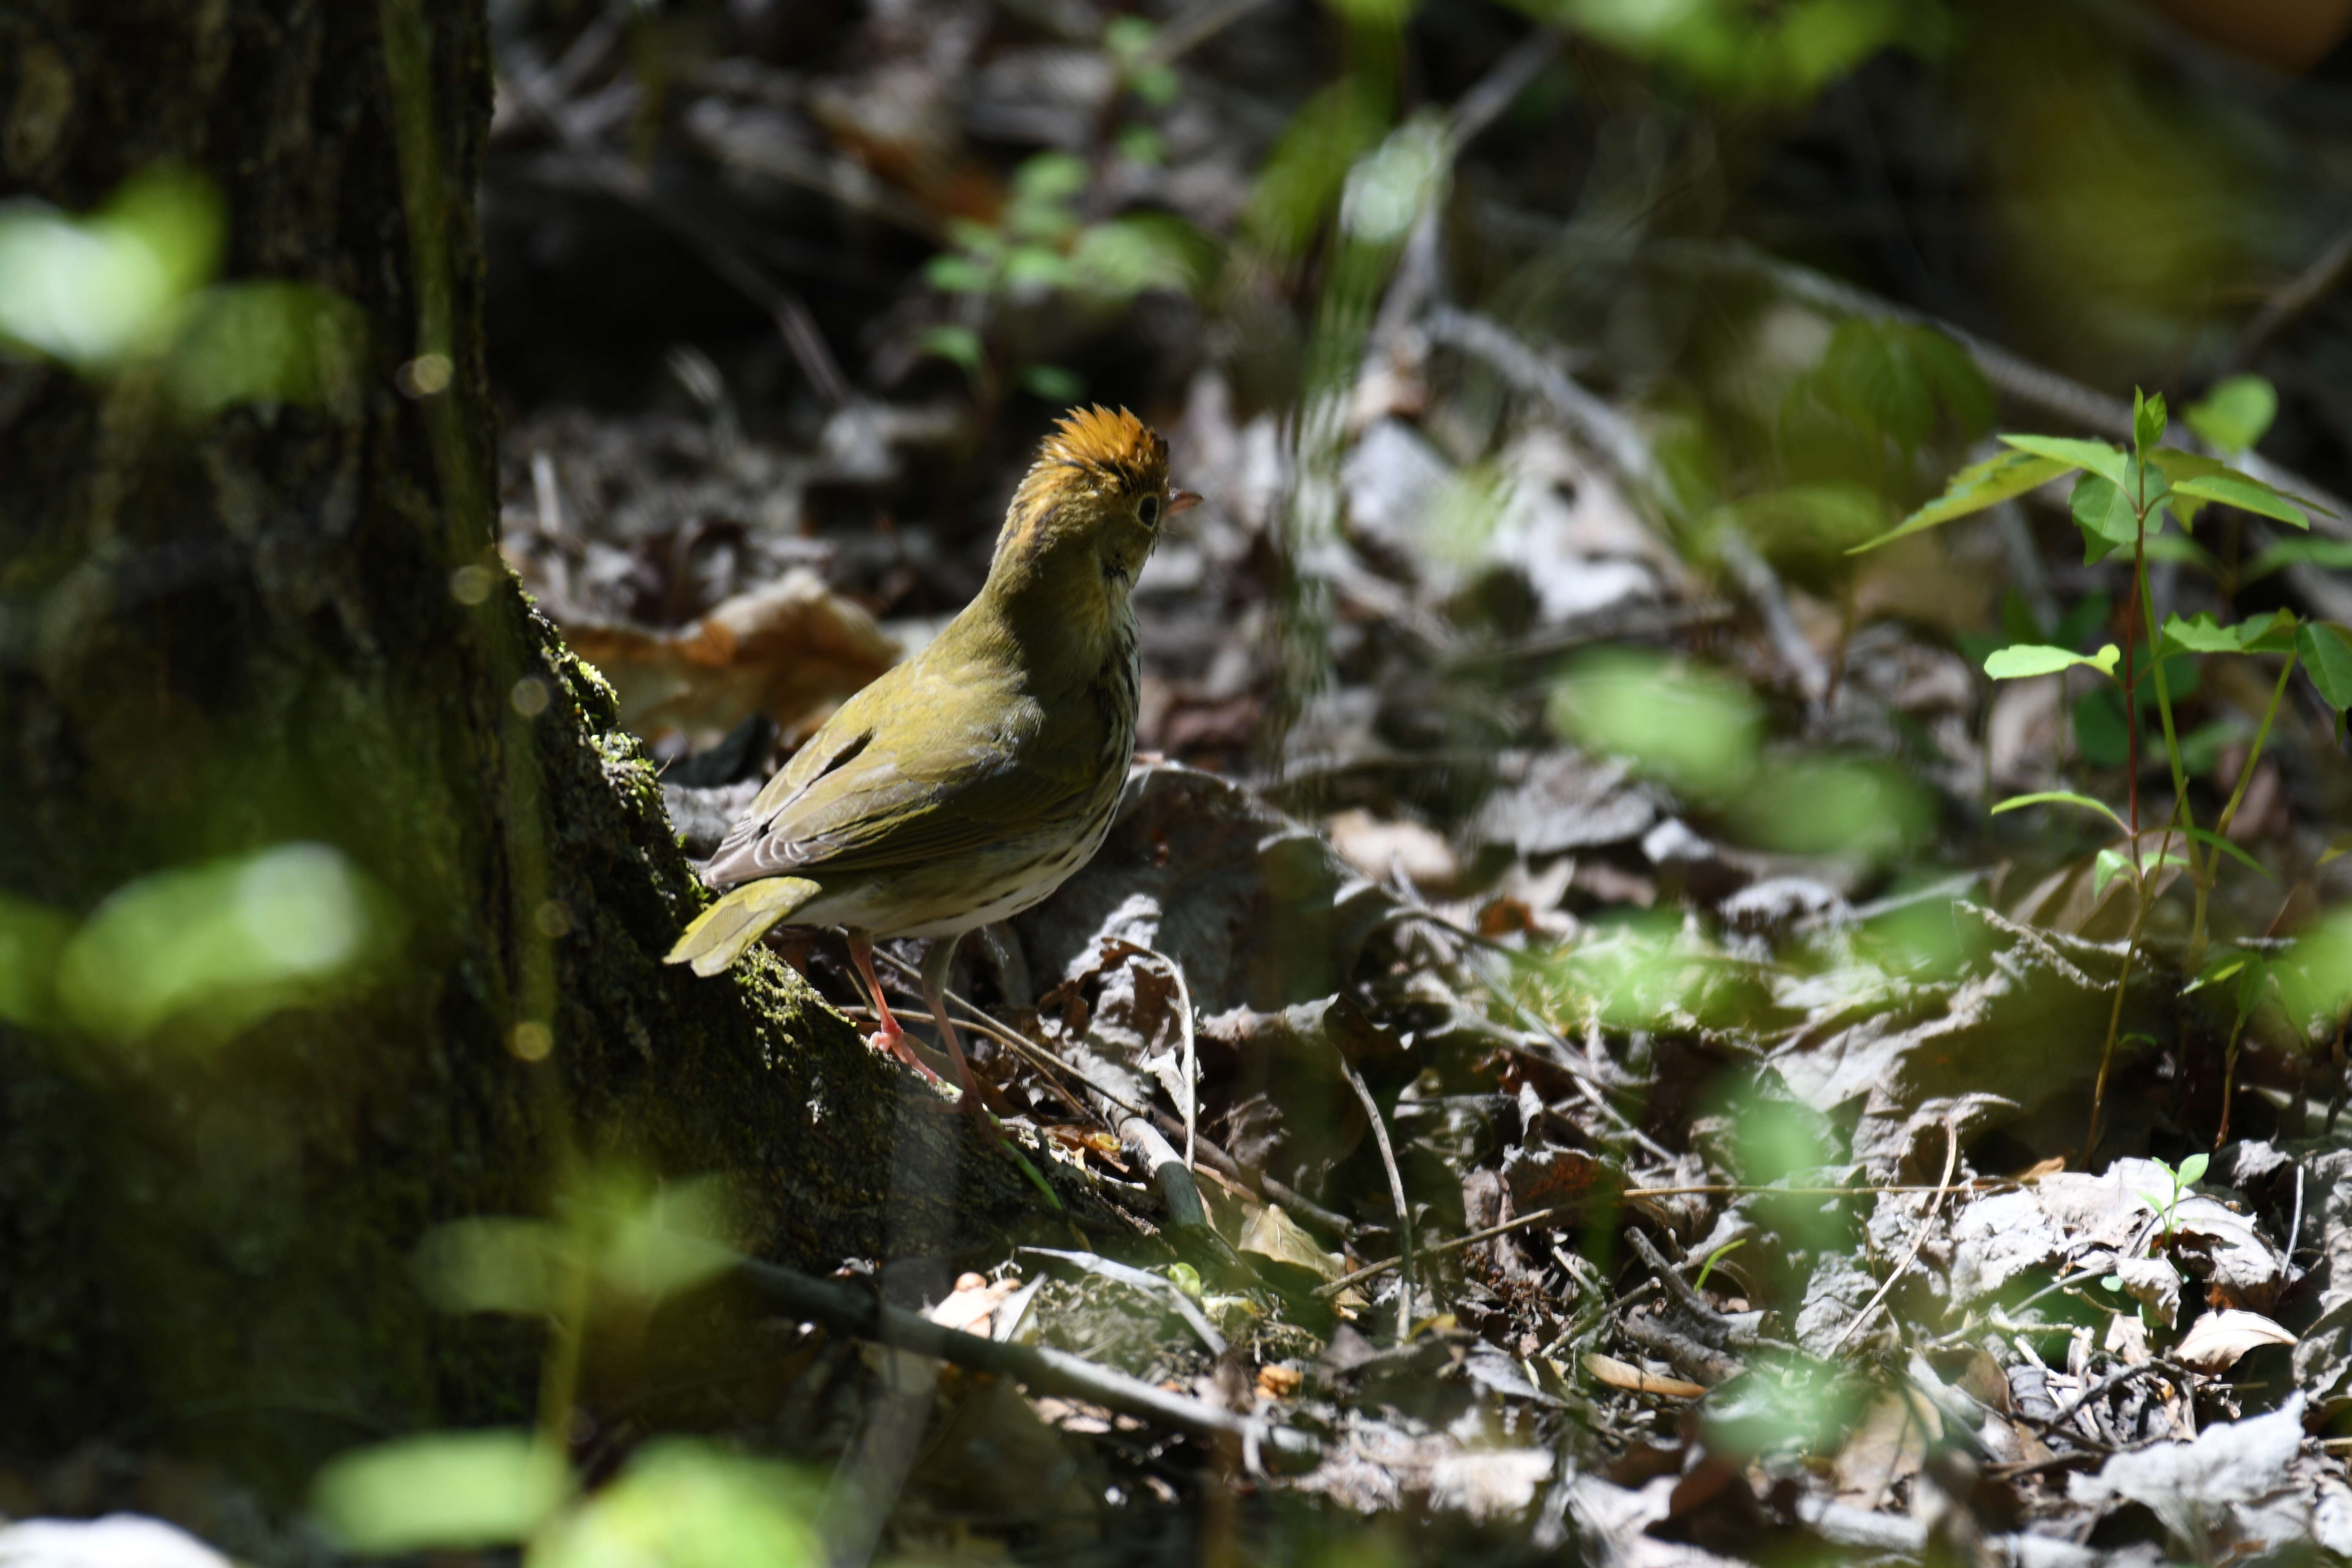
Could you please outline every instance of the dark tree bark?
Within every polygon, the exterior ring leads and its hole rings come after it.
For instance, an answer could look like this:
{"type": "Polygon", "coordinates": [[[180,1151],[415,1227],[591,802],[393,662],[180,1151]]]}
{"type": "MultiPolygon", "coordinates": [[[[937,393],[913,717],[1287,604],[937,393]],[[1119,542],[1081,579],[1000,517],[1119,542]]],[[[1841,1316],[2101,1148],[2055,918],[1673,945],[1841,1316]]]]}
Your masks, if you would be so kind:
{"type": "Polygon", "coordinates": [[[191,424],[136,370],[105,379],[0,359],[0,879],[8,902],[0,967],[0,1447],[33,1457],[110,1430],[215,1451],[240,1442],[295,1458],[382,1431],[528,1411],[537,1337],[500,1323],[436,1317],[410,1280],[409,1256],[430,1226],[469,1213],[544,1213],[565,1164],[627,1158],[652,1173],[725,1173],[768,1255],[827,1268],[846,1256],[950,1251],[1025,1211],[1029,1194],[1005,1162],[966,1147],[961,1120],[907,1087],[783,966],[763,955],[730,981],[699,982],[658,959],[698,899],[636,744],[617,728],[610,692],[527,604],[494,551],[493,423],[485,384],[473,194],[491,98],[483,16],[470,0],[26,0],[0,8],[0,190],[87,211],[140,171],[172,163],[201,171],[226,198],[227,278],[296,279],[355,305],[366,332],[352,371],[311,405],[247,404],[191,424]],[[117,890],[163,869],[308,839],[335,846],[386,891],[400,917],[364,986],[277,1012],[224,1045],[95,1039],[54,1006],[52,949],[26,931],[67,931],[117,890]],[[412,368],[445,355],[446,389],[412,368]]]}

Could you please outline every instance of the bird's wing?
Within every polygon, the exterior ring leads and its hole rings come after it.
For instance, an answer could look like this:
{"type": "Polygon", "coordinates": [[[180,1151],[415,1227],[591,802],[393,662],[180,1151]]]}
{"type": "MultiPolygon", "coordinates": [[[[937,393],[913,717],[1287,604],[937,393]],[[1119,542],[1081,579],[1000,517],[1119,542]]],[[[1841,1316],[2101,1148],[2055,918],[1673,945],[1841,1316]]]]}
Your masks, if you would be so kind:
{"type": "Polygon", "coordinates": [[[765,788],[707,865],[704,875],[714,885],[726,886],[785,873],[860,874],[951,857],[1004,838],[1055,814],[1095,781],[1079,773],[1062,789],[1055,768],[1040,769],[1024,755],[1044,717],[1034,704],[1017,698],[993,702],[934,700],[958,678],[901,667],[887,688],[879,681],[851,700],[765,788]],[[911,727],[921,730],[919,744],[893,743],[911,727]],[[954,714],[985,712],[986,725],[960,721],[954,714]]]}

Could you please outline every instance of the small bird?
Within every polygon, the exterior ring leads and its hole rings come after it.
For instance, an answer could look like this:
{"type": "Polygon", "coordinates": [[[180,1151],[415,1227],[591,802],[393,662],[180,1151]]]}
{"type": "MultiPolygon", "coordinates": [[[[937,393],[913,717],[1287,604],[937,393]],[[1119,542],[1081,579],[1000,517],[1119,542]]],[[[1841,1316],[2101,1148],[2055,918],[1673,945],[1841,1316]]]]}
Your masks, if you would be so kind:
{"type": "Polygon", "coordinates": [[[1167,442],[1130,413],[1097,407],[1071,412],[1058,423],[1012,499],[982,592],[927,647],[851,697],[765,786],[704,868],[705,880],[726,892],[686,928],[667,958],[708,977],[724,971],[775,925],[845,927],[854,962],[881,1024],[871,1042],[930,1076],[887,1005],[870,955],[875,937],[935,938],[922,969],[923,990],[971,1111],[981,1105],[943,999],[944,980],[961,935],[1037,904],[1095,854],[1107,834],[1133,756],[1140,676],[1131,588],[1166,520],[1197,503],[1197,495],[1170,488],[1167,442]]]}

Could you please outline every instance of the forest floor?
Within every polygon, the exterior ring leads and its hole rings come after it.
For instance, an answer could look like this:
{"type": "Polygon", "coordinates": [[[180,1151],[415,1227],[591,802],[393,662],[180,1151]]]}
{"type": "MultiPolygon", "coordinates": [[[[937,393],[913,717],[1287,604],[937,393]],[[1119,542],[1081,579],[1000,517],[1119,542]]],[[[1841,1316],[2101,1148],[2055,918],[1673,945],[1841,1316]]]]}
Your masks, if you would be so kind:
{"type": "MultiPolygon", "coordinates": [[[[733,7],[702,19],[500,8],[500,97],[485,198],[508,559],[648,746],[688,851],[699,855],[832,705],[931,636],[980,584],[1001,508],[1050,415],[1069,402],[1129,403],[1170,437],[1175,483],[1202,492],[1140,578],[1142,752],[1109,843],[1048,902],[970,943],[955,972],[986,1099],[1031,1154],[1083,1173],[1127,1228],[895,1277],[889,1258],[841,1260],[947,1328],[1068,1354],[1237,1421],[1221,1434],[907,1356],[783,1312],[740,1384],[670,1392],[583,1448],[592,1475],[675,1429],[834,1477],[819,1512],[836,1554],[1132,1563],[1586,1558],[1607,1563],[2254,1561],[2352,1553],[2352,1133],[2341,1121],[2352,953],[2339,850],[2352,790],[2325,630],[2279,700],[2283,645],[2168,643],[2161,726],[2126,551],[2090,564],[2063,483],[1856,557],[2009,429],[2130,441],[2129,374],[2155,351],[2076,333],[2064,374],[1994,344],[2034,340],[2053,316],[1999,303],[1989,203],[1951,149],[1971,111],[1950,67],[1883,55],[1800,103],[1725,106],[1506,10],[1423,17],[1369,130],[1333,40],[1337,7],[1195,5],[1158,28],[1072,0],[733,7]],[[2067,649],[2073,670],[1994,681],[1983,664],[2005,642],[2067,649]],[[2164,836],[2176,790],[2228,846],[2164,836]],[[2105,643],[2138,660],[2128,691],[2096,664],[2105,643]]],[[[2164,376],[2230,450],[2221,371],[2257,367],[2281,388],[2270,479],[2318,502],[2352,486],[2339,378],[2352,318],[2275,288],[2233,332],[2200,318],[2164,376]]],[[[2344,618],[2343,507],[2308,533],[2216,505],[2147,562],[2158,616],[2344,618]]],[[[2249,90],[2191,40],[2120,27],[2103,91],[2191,94],[2168,135],[2206,114],[2264,115],[2297,167],[2342,167],[2352,128],[2309,105],[2325,83],[2249,90]]],[[[839,939],[812,935],[788,954],[845,1011],[863,1016],[839,939]]]]}
{"type": "MultiPolygon", "coordinates": [[[[692,853],[835,700],[929,636],[978,585],[1001,502],[1056,403],[1131,401],[1171,437],[1176,481],[1203,494],[1142,576],[1143,750],[1113,839],[1054,900],[971,948],[958,971],[993,1107],[1132,1207],[1133,1237],[982,1260],[925,1307],[935,1321],[1078,1356],[1314,1439],[1312,1458],[1242,1451],[1081,1400],[942,1383],[884,1538],[894,1554],[1248,1560],[1363,1537],[1401,1556],[1579,1549],[1608,1562],[1876,1558],[2064,1563],[2109,1552],[2221,1561],[2352,1545],[2352,1489],[2327,1431],[2352,1373],[2352,1143],[2338,1136],[2344,1001],[2315,917],[2344,886],[2328,857],[2351,785],[2326,704],[2299,690],[2249,766],[2271,668],[2174,672],[2191,796],[2263,868],[2114,870],[2096,819],[1987,809],[2015,794],[2077,791],[2157,815],[2170,784],[2144,689],[2138,752],[2092,677],[1991,682],[1980,668],[1998,643],[2129,641],[2129,577],[2077,561],[2063,486],[1874,554],[1851,558],[2002,426],[2126,438],[2115,400],[1921,321],[1973,280],[1958,260],[1898,304],[1748,243],[1804,227],[1859,154],[1829,110],[1792,117],[1761,169],[1711,165],[1701,113],[1651,101],[1577,42],[1490,17],[1421,35],[1423,109],[1355,152],[1337,225],[1285,261],[1267,168],[1305,162],[1276,62],[1317,58],[1315,17],[1248,10],[1177,55],[1168,31],[920,5],[802,38],[817,68],[777,71],[773,41],[676,62],[658,104],[614,37],[516,35],[488,212],[544,290],[628,290],[580,277],[625,231],[663,237],[624,277],[726,276],[727,197],[829,214],[887,289],[769,244],[778,330],[724,337],[654,309],[673,334],[570,388],[561,355],[513,322],[505,499],[509,557],[653,748],[692,853]],[[1172,1205],[1127,1122],[1143,1110],[1189,1160],[1172,1205]],[[649,115],[663,126],[655,198],[611,195],[649,115]],[[1675,177],[1715,183],[1733,218],[1698,219],[1675,177]]],[[[881,1371],[804,1324],[738,1435],[798,1410],[848,1468],[873,1463],[881,1371]]],[[[1831,89],[1882,127],[1894,184],[1873,218],[1900,231],[1950,102],[1904,103],[1902,62],[1831,89]]],[[[2177,555],[2156,568],[2168,610],[2252,620],[2296,598],[2314,579],[2201,574],[2177,555]]],[[[859,1002],[835,942],[799,956],[845,1009],[859,1002]]],[[[2205,546],[2257,556],[2256,519],[2205,546]]],[[[2288,413],[2320,455],[2331,413],[2288,413]]]]}

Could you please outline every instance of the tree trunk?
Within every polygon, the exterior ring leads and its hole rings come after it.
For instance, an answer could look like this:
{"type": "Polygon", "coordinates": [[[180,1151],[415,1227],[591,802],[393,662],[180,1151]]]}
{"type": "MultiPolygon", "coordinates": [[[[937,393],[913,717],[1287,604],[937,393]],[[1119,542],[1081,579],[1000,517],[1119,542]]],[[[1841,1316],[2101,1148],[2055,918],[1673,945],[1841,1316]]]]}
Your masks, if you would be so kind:
{"type": "Polygon", "coordinates": [[[659,958],[699,899],[646,764],[597,675],[571,658],[499,561],[473,193],[491,102],[485,21],[475,0],[21,1],[0,10],[0,187],[81,213],[157,165],[199,171],[226,200],[226,279],[295,279],[347,300],[364,331],[320,342],[313,395],[189,416],[153,363],[86,375],[52,363],[0,360],[0,1451],[36,1457],[102,1431],[210,1450],[250,1445],[289,1461],[375,1433],[529,1411],[537,1339],[497,1321],[438,1317],[412,1281],[409,1257],[427,1228],[470,1213],[545,1213],[566,1172],[626,1161],[656,1176],[722,1172],[761,1251],[815,1268],[857,1255],[951,1252],[1025,1210],[1028,1192],[1005,1162],[966,1147],[961,1119],[881,1061],[783,965],[762,954],[729,980],[699,981],[659,958]],[[292,844],[328,845],[360,873],[369,956],[360,970],[244,1014],[186,974],[185,941],[230,928],[281,859],[234,861],[292,844]],[[180,917],[142,934],[107,918],[145,897],[180,917]],[[159,872],[227,862],[231,880],[175,882],[159,872]],[[199,1001],[138,1012],[178,974],[199,1001]]]}

